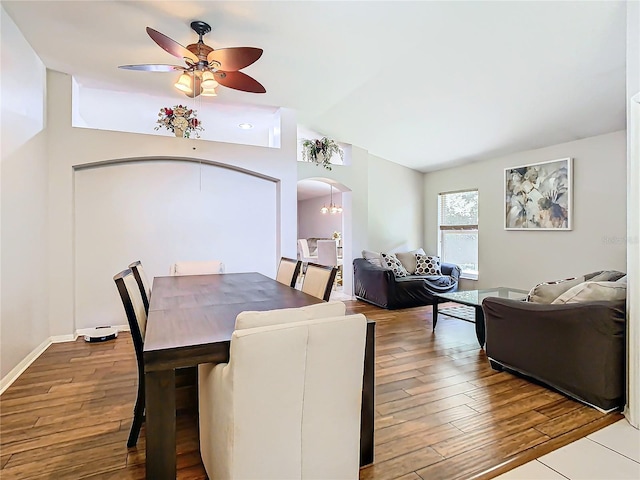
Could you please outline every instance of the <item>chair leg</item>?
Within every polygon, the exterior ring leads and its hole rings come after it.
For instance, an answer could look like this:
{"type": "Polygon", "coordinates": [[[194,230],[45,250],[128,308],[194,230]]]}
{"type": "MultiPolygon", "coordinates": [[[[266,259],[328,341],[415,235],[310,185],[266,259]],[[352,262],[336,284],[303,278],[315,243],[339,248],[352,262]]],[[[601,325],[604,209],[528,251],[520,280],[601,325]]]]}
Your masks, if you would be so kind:
{"type": "Polygon", "coordinates": [[[139,383],[138,393],[134,410],[134,415],[132,424],[129,436],[127,443],[127,447],[130,448],[135,446],[137,442],[142,423],[144,420],[144,410],[145,404],[144,389],[144,385],[141,381],[139,383]]]}

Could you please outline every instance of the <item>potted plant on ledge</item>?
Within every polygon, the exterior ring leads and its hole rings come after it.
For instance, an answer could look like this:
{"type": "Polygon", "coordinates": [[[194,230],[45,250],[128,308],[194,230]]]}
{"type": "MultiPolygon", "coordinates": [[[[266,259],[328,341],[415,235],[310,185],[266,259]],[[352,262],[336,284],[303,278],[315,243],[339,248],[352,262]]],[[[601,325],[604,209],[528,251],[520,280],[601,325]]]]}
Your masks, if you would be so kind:
{"type": "Polygon", "coordinates": [[[302,143],[302,155],[304,161],[316,163],[317,165],[322,166],[328,170],[331,170],[331,159],[334,155],[338,154],[343,161],[344,159],[344,154],[342,149],[334,140],[324,137],[321,139],[304,139],[302,143]]]}

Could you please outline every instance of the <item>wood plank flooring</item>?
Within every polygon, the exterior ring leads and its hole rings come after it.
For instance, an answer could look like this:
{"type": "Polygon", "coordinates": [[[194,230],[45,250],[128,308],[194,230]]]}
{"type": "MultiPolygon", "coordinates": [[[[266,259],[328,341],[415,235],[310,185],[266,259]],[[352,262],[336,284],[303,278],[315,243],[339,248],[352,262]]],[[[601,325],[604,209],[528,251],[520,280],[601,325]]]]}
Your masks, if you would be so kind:
{"type": "MultiPolygon", "coordinates": [[[[440,317],[436,333],[431,332],[431,307],[387,311],[361,302],[346,302],[349,312],[360,312],[377,322],[376,344],[376,460],[374,465],[361,469],[360,480],[377,479],[427,480],[483,479],[492,477],[606,426],[622,418],[618,413],[605,415],[544,387],[507,373],[493,371],[477,342],[472,324],[444,316],[440,317]]],[[[133,346],[128,333],[121,333],[115,341],[93,344],[78,341],[51,345],[0,398],[0,478],[5,479],[143,479],[145,472],[145,430],[143,426],[137,448],[127,449],[126,444],[136,392],[137,373],[133,346]]],[[[178,479],[206,479],[198,451],[197,418],[185,412],[177,417],[178,479]]]]}

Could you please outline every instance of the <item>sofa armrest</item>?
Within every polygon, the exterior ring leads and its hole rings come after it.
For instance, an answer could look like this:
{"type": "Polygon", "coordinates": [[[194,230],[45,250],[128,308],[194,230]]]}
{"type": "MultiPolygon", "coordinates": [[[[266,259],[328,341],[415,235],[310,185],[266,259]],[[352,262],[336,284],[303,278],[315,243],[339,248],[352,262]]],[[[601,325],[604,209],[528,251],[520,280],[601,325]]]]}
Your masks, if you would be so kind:
{"type": "Polygon", "coordinates": [[[383,267],[379,267],[362,258],[357,258],[353,260],[354,285],[354,292],[356,296],[384,308],[388,308],[388,301],[390,289],[394,287],[395,281],[395,277],[393,273],[390,269],[383,267]]]}
{"type": "Polygon", "coordinates": [[[482,305],[485,317],[486,335],[485,351],[489,358],[503,365],[538,379],[585,402],[606,410],[620,406],[624,403],[625,390],[626,314],[625,301],[595,301],[562,305],[544,304],[497,298],[486,298],[482,305]]]}
{"type": "Polygon", "coordinates": [[[459,280],[461,273],[461,269],[458,265],[454,264],[446,263],[441,263],[441,271],[443,275],[448,275],[450,276],[457,281],[459,280]]]}

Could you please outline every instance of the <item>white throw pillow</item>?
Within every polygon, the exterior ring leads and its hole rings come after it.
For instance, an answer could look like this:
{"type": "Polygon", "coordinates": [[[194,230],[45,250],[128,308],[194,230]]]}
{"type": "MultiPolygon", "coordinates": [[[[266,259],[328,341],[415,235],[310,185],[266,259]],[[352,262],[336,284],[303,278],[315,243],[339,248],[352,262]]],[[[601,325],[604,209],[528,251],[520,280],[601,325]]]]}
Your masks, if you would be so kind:
{"type": "Polygon", "coordinates": [[[552,302],[552,304],[567,304],[594,301],[613,301],[626,299],[626,284],[618,282],[610,281],[593,282],[587,281],[573,287],[565,292],[552,302]]]}
{"type": "Polygon", "coordinates": [[[399,252],[395,254],[397,259],[399,260],[410,275],[413,275],[416,271],[416,255],[419,254],[425,255],[424,249],[420,248],[409,252],[399,252]]]}

